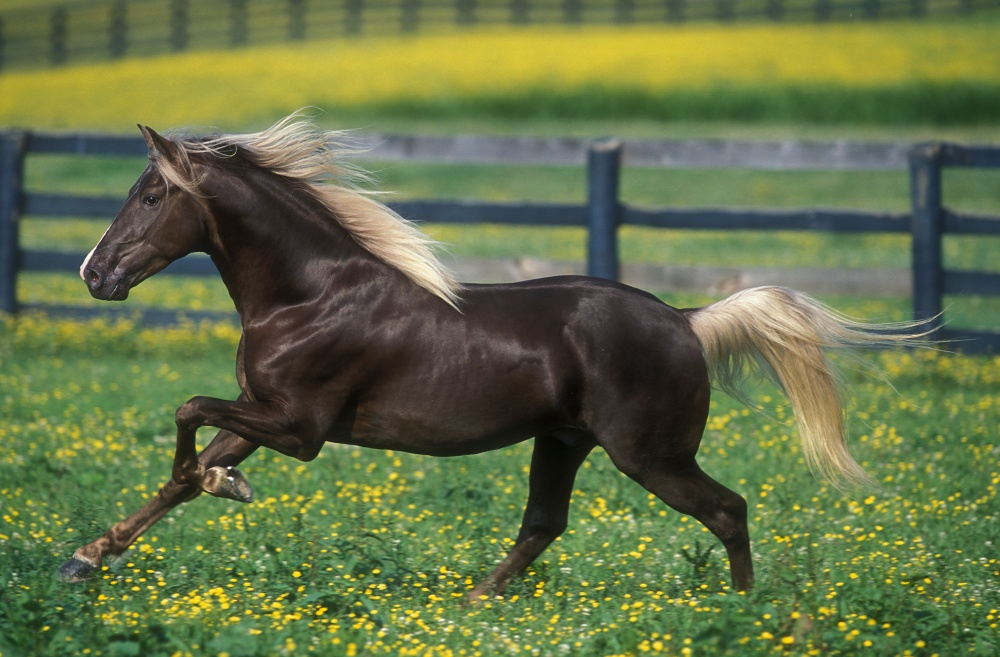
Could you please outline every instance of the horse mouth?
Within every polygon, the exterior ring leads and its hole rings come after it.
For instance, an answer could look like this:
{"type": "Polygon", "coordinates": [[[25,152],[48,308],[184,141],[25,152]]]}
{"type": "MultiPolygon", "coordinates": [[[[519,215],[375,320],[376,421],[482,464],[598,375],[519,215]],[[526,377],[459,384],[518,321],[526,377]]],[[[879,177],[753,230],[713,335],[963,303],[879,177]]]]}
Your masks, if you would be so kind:
{"type": "Polygon", "coordinates": [[[96,299],[106,301],[122,301],[126,300],[129,294],[131,286],[120,280],[111,285],[104,285],[97,288],[90,288],[90,294],[96,299]]]}
{"type": "Polygon", "coordinates": [[[112,301],[121,301],[127,299],[132,285],[127,276],[116,276],[112,274],[104,277],[96,268],[88,267],[81,273],[92,297],[99,300],[112,301]]]}
{"type": "Polygon", "coordinates": [[[103,300],[114,301],[123,301],[128,298],[131,287],[130,285],[123,284],[123,282],[119,281],[103,300]]]}

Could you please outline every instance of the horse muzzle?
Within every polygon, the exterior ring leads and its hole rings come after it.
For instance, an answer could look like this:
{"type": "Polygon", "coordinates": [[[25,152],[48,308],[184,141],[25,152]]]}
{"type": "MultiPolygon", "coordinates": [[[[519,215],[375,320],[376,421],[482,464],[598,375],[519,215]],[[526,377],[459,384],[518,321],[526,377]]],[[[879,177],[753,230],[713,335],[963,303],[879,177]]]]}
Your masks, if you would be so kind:
{"type": "Polygon", "coordinates": [[[121,301],[127,299],[132,285],[127,276],[115,270],[106,273],[91,264],[81,269],[81,274],[91,294],[94,298],[102,300],[121,301]]]}
{"type": "Polygon", "coordinates": [[[133,245],[128,245],[123,248],[115,246],[97,249],[81,266],[80,274],[93,297],[102,300],[121,301],[127,299],[131,289],[167,266],[174,259],[155,250],[133,245]]]}
{"type": "Polygon", "coordinates": [[[131,268],[126,263],[129,253],[121,254],[118,249],[95,248],[82,263],[79,274],[86,284],[92,296],[96,299],[118,301],[125,300],[128,296],[130,290],[138,281],[131,268]]]}

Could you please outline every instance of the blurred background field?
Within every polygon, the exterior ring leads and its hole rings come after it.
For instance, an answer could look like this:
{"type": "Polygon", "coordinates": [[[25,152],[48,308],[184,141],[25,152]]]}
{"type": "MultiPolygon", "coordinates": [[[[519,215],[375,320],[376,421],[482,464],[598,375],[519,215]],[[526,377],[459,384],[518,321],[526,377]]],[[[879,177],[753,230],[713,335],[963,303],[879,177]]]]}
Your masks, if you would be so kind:
{"type": "Polygon", "coordinates": [[[0,109],[0,125],[124,131],[139,121],[156,126],[214,126],[230,132],[260,126],[307,104],[325,109],[328,121],[341,127],[420,128],[510,130],[528,120],[528,130],[579,131],[581,127],[559,127],[561,122],[586,120],[615,125],[619,130],[660,133],[684,128],[669,124],[716,122],[900,126],[991,126],[1000,107],[1000,55],[994,45],[1000,19],[992,12],[948,20],[833,24],[784,24],[483,27],[443,33],[364,37],[219,51],[200,51],[34,71],[8,71],[0,79],[5,100],[0,109]]]}
{"type": "MultiPolygon", "coordinates": [[[[995,356],[966,357],[933,351],[878,354],[876,361],[896,387],[848,366],[855,450],[884,488],[846,497],[809,478],[780,394],[758,390],[762,413],[749,412],[720,395],[714,401],[702,462],[711,474],[748,497],[760,579],[756,592],[739,596],[727,586],[721,550],[703,555],[714,539],[621,478],[599,453],[591,458],[574,495],[571,529],[503,598],[471,611],[454,603],[511,545],[525,494],[528,445],[482,457],[445,460],[335,447],[309,465],[259,452],[246,465],[260,499],[250,507],[205,498],[175,512],[90,583],[63,588],[52,577],[62,560],[153,493],[170,471],[174,408],[193,394],[235,395],[232,361],[239,330],[227,323],[145,328],[127,319],[83,322],[29,313],[0,325],[0,655],[79,653],[110,655],[288,654],[533,655],[996,654],[1000,571],[996,556],[1000,366],[995,356]]],[[[751,19],[618,24],[466,25],[232,46],[230,33],[175,53],[164,40],[150,56],[93,57],[52,66],[48,50],[30,65],[6,61],[0,71],[0,129],[135,134],[135,125],[231,132],[257,130],[303,106],[315,106],[322,126],[385,133],[913,142],[944,139],[971,144],[1000,144],[1000,11],[981,0],[923,15],[863,20],[878,2],[835,6],[833,21],[751,19]]],[[[638,206],[833,207],[905,212],[911,205],[906,171],[769,171],[624,168],[621,198],[638,206]]],[[[623,261],[660,264],[907,269],[910,264],[909,237],[810,233],[712,233],[622,228],[623,261]]],[[[363,160],[393,197],[582,202],[587,191],[583,167],[440,164],[363,160]]],[[[530,257],[581,261],[586,250],[583,229],[426,225],[460,257],[530,257]]],[[[143,159],[36,156],[24,172],[29,190],[124,196],[144,166],[143,159]]],[[[215,279],[152,278],[125,305],[228,311],[232,302],[215,279]]],[[[25,217],[20,224],[24,247],[89,251],[107,223],[25,217]]],[[[1000,172],[962,170],[945,174],[947,203],[972,213],[1000,215],[1000,172]]],[[[74,273],[23,275],[18,296],[28,302],[95,305],[74,273]]],[[[944,257],[950,267],[1000,271],[998,238],[948,237],[944,257]]],[[[880,320],[909,318],[909,298],[824,297],[849,314],[880,320]]],[[[962,325],[996,328],[996,298],[950,299],[949,318],[962,325]]],[[[195,4],[136,2],[127,20],[169,32],[169,7],[195,4]]],[[[114,3],[7,0],[0,14],[65,6],[71,30],[77,9],[114,3]]],[[[674,305],[700,305],[716,296],[657,290],[674,305]]],[[[203,3],[196,9],[224,16],[241,3],[203,3]]],[[[591,2],[546,3],[553,14],[591,2]]]]}

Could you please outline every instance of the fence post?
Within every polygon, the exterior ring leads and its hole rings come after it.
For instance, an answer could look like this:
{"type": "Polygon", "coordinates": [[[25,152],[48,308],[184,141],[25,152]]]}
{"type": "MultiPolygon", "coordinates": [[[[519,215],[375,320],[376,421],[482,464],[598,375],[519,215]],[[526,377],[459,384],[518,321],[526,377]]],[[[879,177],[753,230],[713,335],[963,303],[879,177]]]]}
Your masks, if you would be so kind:
{"type": "Polygon", "coordinates": [[[941,144],[923,144],[912,148],[909,157],[911,192],[911,206],[913,309],[915,320],[929,320],[936,318],[928,338],[932,340],[941,339],[941,316],[943,305],[943,272],[942,249],[943,217],[941,175],[941,144]]]}
{"type": "Polygon", "coordinates": [[[364,0],[347,0],[345,7],[344,29],[347,34],[355,35],[361,33],[363,29],[365,4],[364,0]]]}
{"type": "Polygon", "coordinates": [[[176,52],[183,51],[188,47],[188,29],[189,25],[188,0],[171,0],[170,5],[170,41],[171,49],[176,52]]]}
{"type": "Polygon", "coordinates": [[[593,144],[588,151],[588,198],[586,211],[588,234],[588,260],[587,275],[618,281],[619,273],[617,231],[620,220],[620,205],[618,197],[622,143],[616,139],[607,139],[593,144]]]}
{"type": "Polygon", "coordinates": [[[248,41],[248,13],[247,0],[229,0],[229,41],[231,47],[240,47],[246,45],[248,41]]]}
{"type": "Polygon", "coordinates": [[[128,43],[128,6],[126,0],[117,0],[108,8],[108,53],[110,59],[120,59],[126,54],[128,43]]]}
{"type": "Polygon", "coordinates": [[[530,23],[530,4],[530,0],[511,0],[510,5],[510,18],[509,23],[517,25],[525,25],[530,23]]]}
{"type": "Polygon", "coordinates": [[[401,8],[401,14],[400,25],[402,33],[415,33],[419,29],[421,9],[420,0],[403,0],[401,8]]]}
{"type": "Polygon", "coordinates": [[[58,66],[66,63],[67,51],[67,25],[68,21],[67,12],[64,7],[55,7],[50,16],[50,64],[58,66]]]}
{"type": "Polygon", "coordinates": [[[686,17],[686,9],[685,0],[666,0],[666,15],[665,17],[668,22],[683,22],[686,17]]]}
{"type": "Polygon", "coordinates": [[[4,22],[3,17],[0,17],[0,72],[2,72],[5,66],[5,54],[6,46],[5,35],[4,22]]]}
{"type": "Polygon", "coordinates": [[[582,0],[564,0],[563,5],[563,21],[567,24],[575,24],[583,22],[583,9],[584,9],[582,0]]]}
{"type": "Polygon", "coordinates": [[[455,15],[455,21],[457,25],[464,26],[470,26],[476,23],[477,4],[476,0],[456,0],[455,15]]]}
{"type": "Polygon", "coordinates": [[[15,314],[18,310],[16,285],[19,265],[19,217],[25,138],[24,133],[14,132],[0,133],[0,312],[15,314]]]}
{"type": "Polygon", "coordinates": [[[304,40],[306,36],[307,10],[305,0],[288,0],[287,10],[288,18],[288,31],[287,33],[289,41],[297,41],[304,40]]]}

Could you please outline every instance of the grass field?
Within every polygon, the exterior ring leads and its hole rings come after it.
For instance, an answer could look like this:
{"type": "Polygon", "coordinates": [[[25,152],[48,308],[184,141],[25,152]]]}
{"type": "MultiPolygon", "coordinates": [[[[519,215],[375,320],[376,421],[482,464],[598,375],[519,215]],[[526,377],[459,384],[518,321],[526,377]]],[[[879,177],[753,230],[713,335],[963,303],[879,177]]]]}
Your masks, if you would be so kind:
{"type": "Polygon", "coordinates": [[[748,595],[730,590],[723,552],[700,526],[668,510],[618,473],[601,452],[593,453],[576,484],[570,530],[501,597],[469,610],[458,601],[512,544],[526,492],[527,444],[485,456],[441,459],[333,446],[308,465],[270,453],[256,453],[244,466],[258,497],[250,506],[204,497],[176,511],[86,585],[62,586],[53,577],[62,560],[154,493],[170,469],[174,407],[193,394],[234,395],[232,359],[238,333],[222,324],[143,331],[125,322],[83,324],[28,316],[0,324],[0,654],[179,655],[482,655],[791,654],[996,655],[999,605],[997,424],[1000,419],[1000,359],[927,352],[880,354],[875,360],[897,387],[849,369],[847,379],[854,395],[851,423],[855,453],[883,487],[847,497],[818,483],[808,474],[783,400],[771,389],[757,391],[763,413],[748,412],[722,396],[715,399],[700,461],[707,470],[748,498],[759,585],[748,595]]]}

